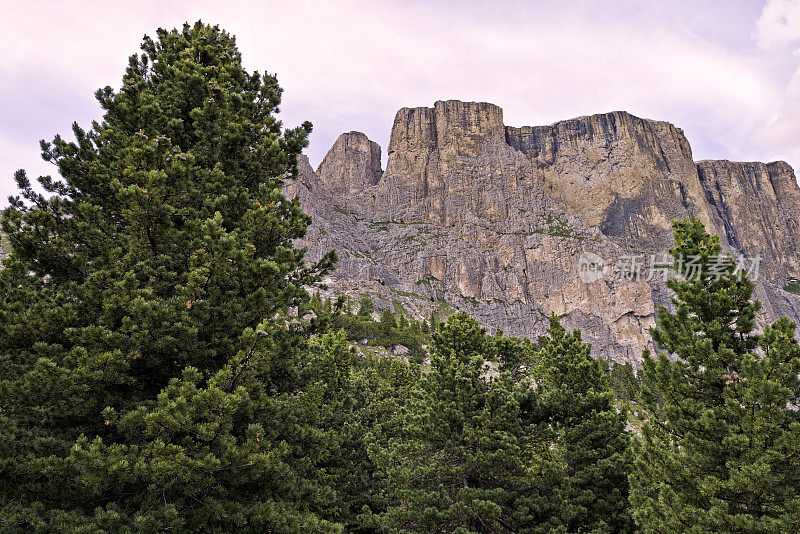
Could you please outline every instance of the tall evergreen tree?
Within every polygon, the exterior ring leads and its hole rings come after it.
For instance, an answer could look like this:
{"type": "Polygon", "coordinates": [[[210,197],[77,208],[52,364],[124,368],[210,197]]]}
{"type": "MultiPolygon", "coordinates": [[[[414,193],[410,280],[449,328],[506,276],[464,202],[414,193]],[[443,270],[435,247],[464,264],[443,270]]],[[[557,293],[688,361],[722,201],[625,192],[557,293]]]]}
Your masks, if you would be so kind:
{"type": "Polygon", "coordinates": [[[631,478],[631,499],[637,524],[642,532],[796,532],[800,523],[800,468],[797,445],[800,440],[800,418],[797,411],[800,394],[800,348],[794,338],[794,325],[784,319],[766,327],[762,336],[754,333],[754,319],[760,303],[752,300],[753,282],[723,253],[717,236],[709,236],[700,222],[693,217],[675,224],[675,247],[671,250],[677,272],[683,276],[667,283],[674,292],[674,313],[660,307],[658,327],[651,332],[660,354],[654,358],[646,353],[643,364],[645,386],[640,408],[641,424],[633,444],[636,466],[631,478]]]}
{"type": "Polygon", "coordinates": [[[336,457],[337,472],[341,474],[337,489],[342,502],[342,521],[350,532],[382,532],[378,517],[387,510],[391,491],[377,464],[380,457],[379,451],[385,448],[391,439],[399,437],[402,423],[402,412],[419,377],[420,369],[419,365],[410,365],[392,357],[376,357],[362,360],[360,365],[354,368],[351,390],[352,400],[354,408],[347,423],[339,434],[342,444],[343,453],[336,457]]]}
{"type": "Polygon", "coordinates": [[[131,57],[119,92],[107,87],[95,93],[105,115],[87,131],[73,125],[74,143],[57,136],[52,143],[42,142],[43,158],[55,164],[62,178],[39,178],[49,197],[36,193],[22,170],[15,175],[23,197],[13,197],[1,220],[12,250],[0,275],[0,522],[3,531],[200,531],[290,531],[309,527],[334,528],[321,520],[331,496],[317,467],[324,459],[325,434],[312,424],[320,400],[298,372],[307,326],[288,318],[287,310],[307,300],[303,286],[314,283],[334,258],[308,268],[292,240],[303,236],[309,221],[296,200],[288,201],[281,193],[282,178],[296,174],[296,159],[312,126],[285,131],[275,117],[282,92],[274,77],[244,70],[233,36],[200,22],[143,39],[142,53],[131,57]]]}
{"type": "Polygon", "coordinates": [[[549,434],[538,418],[538,405],[530,382],[515,383],[507,372],[494,379],[487,374],[486,358],[495,354],[493,340],[478,323],[461,313],[451,317],[433,336],[430,372],[423,374],[404,415],[399,437],[390,441],[381,461],[388,474],[388,487],[395,491],[393,503],[380,519],[389,530],[431,532],[517,532],[536,522],[537,508],[543,502],[536,497],[552,484],[546,462],[542,459],[549,445],[549,434]]]}
{"type": "Polygon", "coordinates": [[[562,467],[562,476],[553,496],[559,507],[552,519],[553,526],[571,532],[600,532],[617,533],[632,532],[633,523],[628,509],[628,477],[631,465],[628,449],[628,437],[626,431],[626,412],[616,407],[614,398],[609,388],[603,361],[592,358],[590,345],[582,343],[579,331],[567,332],[554,316],[550,319],[549,335],[542,340],[543,348],[536,354],[535,371],[537,388],[541,393],[541,402],[556,431],[555,450],[562,467]]]}

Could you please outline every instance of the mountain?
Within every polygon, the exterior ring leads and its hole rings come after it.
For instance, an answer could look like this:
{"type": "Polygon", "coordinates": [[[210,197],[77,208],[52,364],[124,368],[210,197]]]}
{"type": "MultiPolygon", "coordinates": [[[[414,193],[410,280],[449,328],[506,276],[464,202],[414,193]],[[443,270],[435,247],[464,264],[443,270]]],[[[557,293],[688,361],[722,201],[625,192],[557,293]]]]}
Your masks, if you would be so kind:
{"type": "Polygon", "coordinates": [[[298,179],[286,181],[287,195],[298,196],[314,222],[303,242],[312,260],[335,248],[341,260],[329,281],[330,294],[369,295],[377,306],[418,317],[445,316],[460,308],[489,326],[520,337],[542,334],[552,311],[569,327],[580,328],[596,356],[635,364],[651,342],[648,330],[654,324],[657,305],[669,305],[670,294],[658,269],[648,269],[652,258],[659,261],[672,243],[671,222],[692,212],[721,237],[727,251],[737,257],[759,258],[757,295],[764,303],[761,322],[783,315],[800,320],[800,297],[783,289],[800,279],[800,191],[792,168],[784,162],[750,163],[693,160],[691,148],[682,130],[668,123],[639,118],[623,111],[565,120],[549,126],[506,127],[501,108],[490,103],[437,101],[432,108],[403,108],[397,112],[391,132],[386,169],[381,169],[381,148],[360,132],[342,133],[315,172],[301,156],[298,179]],[[631,265],[643,265],[642,276],[631,275],[631,265]]]}

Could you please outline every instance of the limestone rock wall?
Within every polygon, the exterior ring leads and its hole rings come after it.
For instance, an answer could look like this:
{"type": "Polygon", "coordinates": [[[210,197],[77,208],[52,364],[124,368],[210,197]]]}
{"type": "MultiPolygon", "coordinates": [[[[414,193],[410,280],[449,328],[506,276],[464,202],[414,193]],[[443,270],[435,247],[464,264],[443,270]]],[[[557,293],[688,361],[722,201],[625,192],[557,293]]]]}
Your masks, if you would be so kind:
{"type": "Polygon", "coordinates": [[[649,343],[658,305],[669,305],[670,293],[661,280],[623,279],[613,261],[627,255],[665,252],[672,244],[671,222],[692,212],[722,237],[728,251],[765,255],[757,292],[765,304],[762,321],[782,315],[800,319],[800,299],[782,290],[787,278],[797,276],[800,259],[800,234],[797,227],[800,192],[791,169],[786,163],[750,164],[693,161],[691,149],[682,131],[669,123],[645,120],[621,111],[564,121],[548,126],[514,128],[504,125],[501,107],[485,103],[439,101],[431,108],[404,108],[397,112],[392,129],[386,170],[380,173],[380,147],[355,131],[340,137],[315,173],[302,157],[298,179],[287,181],[287,195],[298,196],[314,222],[304,242],[312,260],[335,248],[341,260],[330,282],[332,290],[355,298],[368,293],[379,306],[419,317],[443,316],[462,308],[489,326],[520,337],[542,334],[550,312],[559,315],[567,326],[580,328],[597,356],[636,363],[649,343]],[[613,265],[604,278],[587,284],[578,277],[579,259],[585,251],[597,254],[613,265]]]}
{"type": "Polygon", "coordinates": [[[725,161],[702,161],[697,164],[700,177],[708,202],[720,220],[720,234],[733,248],[751,256],[760,255],[767,269],[778,278],[800,278],[800,225],[800,190],[791,167],[783,162],[765,164],[756,162],[744,163],[725,161]]]}
{"type": "Polygon", "coordinates": [[[347,196],[356,194],[373,185],[377,184],[382,175],[381,164],[381,150],[378,144],[370,140],[362,132],[348,132],[340,135],[318,168],[316,174],[327,189],[334,194],[347,196]]]}
{"type": "Polygon", "coordinates": [[[645,244],[648,250],[664,246],[663,235],[671,226],[673,219],[691,211],[708,225],[711,221],[688,141],[681,130],[668,123],[644,120],[623,111],[559,122],[551,126],[506,128],[507,142],[528,156],[539,168],[549,193],[563,200],[570,210],[583,214],[590,225],[599,227],[606,236],[625,239],[634,238],[640,247],[645,244]]]}

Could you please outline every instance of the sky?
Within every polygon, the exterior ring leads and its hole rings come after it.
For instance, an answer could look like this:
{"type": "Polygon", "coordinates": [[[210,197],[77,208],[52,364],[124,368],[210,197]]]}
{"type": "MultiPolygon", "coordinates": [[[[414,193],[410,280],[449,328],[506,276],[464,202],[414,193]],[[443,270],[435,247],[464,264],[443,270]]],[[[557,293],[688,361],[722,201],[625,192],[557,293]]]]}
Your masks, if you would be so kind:
{"type": "Polygon", "coordinates": [[[595,0],[516,2],[332,0],[241,1],[224,0],[110,2],[106,1],[0,0],[0,28],[5,42],[0,64],[0,206],[16,190],[12,173],[23,167],[30,177],[57,172],[39,157],[39,141],[60,133],[69,139],[73,121],[85,127],[102,115],[92,93],[103,86],[119,87],[128,56],[138,51],[143,35],[197,20],[218,24],[235,35],[246,69],[276,74],[284,92],[280,118],[288,128],[309,120],[315,125],[306,153],[316,167],[340,133],[357,130],[380,144],[385,154],[394,115],[400,107],[432,106],[436,100],[488,101],[503,107],[505,124],[515,126],[547,124],[579,116],[623,109],[641,117],[668,121],[685,130],[696,160],[785,161],[800,168],[800,0],[677,0],[663,1],[595,0]]]}

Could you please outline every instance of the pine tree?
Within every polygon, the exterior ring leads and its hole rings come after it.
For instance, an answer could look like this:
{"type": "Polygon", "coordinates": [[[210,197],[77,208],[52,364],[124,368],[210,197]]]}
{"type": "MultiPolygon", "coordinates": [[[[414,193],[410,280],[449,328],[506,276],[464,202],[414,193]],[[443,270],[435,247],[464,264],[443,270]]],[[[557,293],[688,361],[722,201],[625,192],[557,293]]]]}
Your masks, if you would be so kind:
{"type": "Polygon", "coordinates": [[[410,327],[413,328],[413,325],[410,325],[409,321],[406,318],[404,314],[400,313],[399,315],[399,319],[397,321],[397,326],[402,330],[404,330],[410,327]]]}
{"type": "Polygon", "coordinates": [[[423,374],[407,406],[398,437],[390,441],[380,461],[388,476],[387,487],[394,491],[393,502],[380,520],[387,529],[426,532],[517,532],[536,520],[536,505],[541,503],[537,496],[552,484],[542,458],[549,445],[547,429],[540,424],[534,392],[530,382],[514,383],[507,372],[494,379],[487,375],[486,358],[496,354],[493,340],[478,323],[461,313],[451,317],[433,336],[430,372],[423,374]]]}
{"type": "Polygon", "coordinates": [[[674,292],[674,313],[660,307],[658,327],[651,331],[659,353],[655,359],[647,353],[643,362],[645,383],[640,409],[641,424],[633,444],[635,468],[631,478],[631,499],[637,524],[642,532],[796,532],[800,521],[800,469],[797,444],[800,440],[800,419],[798,415],[800,348],[794,338],[794,325],[783,318],[759,335],[754,332],[754,319],[760,303],[752,300],[753,283],[722,250],[717,236],[709,236],[697,218],[675,222],[675,246],[671,251],[679,277],[667,283],[674,292]]]}
{"type": "Polygon", "coordinates": [[[382,532],[378,518],[388,507],[391,490],[377,465],[380,458],[380,450],[385,448],[390,440],[399,438],[402,421],[402,412],[420,375],[420,366],[409,365],[393,357],[368,359],[362,366],[355,369],[352,384],[353,403],[356,408],[352,421],[341,435],[347,440],[343,448],[347,450],[351,463],[349,469],[343,470],[343,481],[347,488],[339,493],[344,495],[347,502],[343,509],[350,509],[351,517],[344,519],[348,532],[382,532]]]}
{"type": "Polygon", "coordinates": [[[369,297],[363,297],[360,301],[360,306],[358,312],[358,316],[370,318],[374,310],[374,305],[372,301],[369,297]]]}
{"type": "Polygon", "coordinates": [[[296,174],[296,159],[312,126],[284,130],[275,117],[282,92],[274,77],[244,70],[233,36],[200,22],[143,39],[142,53],[131,57],[119,92],[107,87],[95,93],[105,115],[87,131],[73,125],[74,143],[57,136],[52,143],[42,142],[43,158],[56,166],[61,178],[39,178],[49,197],[36,193],[22,170],[15,175],[23,197],[13,197],[1,220],[12,250],[0,275],[0,441],[0,523],[5,531],[294,531],[304,528],[336,528],[320,519],[334,497],[318,467],[325,458],[326,433],[313,424],[321,402],[299,371],[309,327],[292,319],[287,311],[308,301],[304,286],[314,283],[333,261],[332,255],[313,267],[304,266],[304,251],[293,246],[293,240],[303,236],[309,221],[296,200],[288,201],[281,193],[282,178],[296,174]]]}
{"type": "Polygon", "coordinates": [[[542,339],[543,347],[537,352],[534,372],[542,404],[556,430],[555,451],[562,465],[562,479],[555,489],[554,499],[559,507],[551,521],[555,528],[564,528],[568,532],[631,532],[633,524],[628,508],[628,478],[630,467],[625,411],[616,407],[614,398],[608,387],[607,373],[602,362],[591,357],[591,345],[582,343],[579,330],[568,333],[553,315],[550,320],[548,336],[542,339]]]}
{"type": "Polygon", "coordinates": [[[358,385],[353,372],[353,356],[343,329],[336,332],[327,332],[311,340],[304,364],[304,372],[313,387],[316,410],[312,417],[317,427],[331,429],[325,434],[328,438],[328,454],[321,465],[331,479],[332,486],[336,488],[336,499],[331,507],[333,517],[351,531],[368,491],[367,486],[374,469],[370,462],[363,443],[364,433],[360,415],[364,408],[359,398],[358,385]]]}

